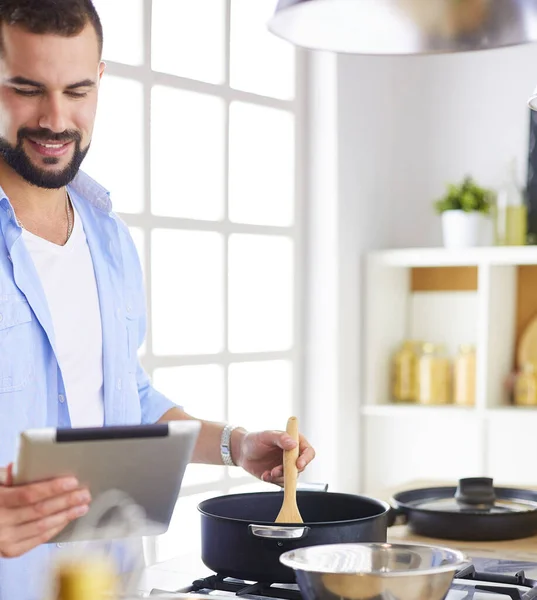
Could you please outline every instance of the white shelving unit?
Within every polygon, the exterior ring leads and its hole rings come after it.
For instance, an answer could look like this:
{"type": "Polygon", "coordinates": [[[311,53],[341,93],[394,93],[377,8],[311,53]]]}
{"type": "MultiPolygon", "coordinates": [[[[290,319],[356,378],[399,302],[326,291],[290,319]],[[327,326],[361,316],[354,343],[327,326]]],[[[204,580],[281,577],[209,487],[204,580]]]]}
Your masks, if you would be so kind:
{"type": "MultiPolygon", "coordinates": [[[[366,336],[363,345],[365,356],[365,377],[361,402],[363,480],[365,489],[373,490],[421,479],[455,480],[466,476],[489,476],[502,484],[524,485],[537,484],[537,411],[508,405],[505,382],[514,365],[516,337],[519,314],[520,266],[537,265],[537,247],[495,248],[452,251],[441,248],[393,250],[372,253],[367,258],[366,336]],[[394,353],[404,339],[419,339],[444,344],[452,358],[459,344],[472,342],[477,347],[476,402],[475,407],[405,405],[393,404],[391,398],[391,362],[394,353]],[[442,284],[431,289],[415,286],[416,275],[434,275],[433,280],[442,284]],[[466,281],[474,279],[477,285],[455,285],[451,290],[448,278],[462,273],[466,281]]],[[[525,271],[522,293],[535,297],[535,314],[537,314],[537,271],[525,271]]]]}

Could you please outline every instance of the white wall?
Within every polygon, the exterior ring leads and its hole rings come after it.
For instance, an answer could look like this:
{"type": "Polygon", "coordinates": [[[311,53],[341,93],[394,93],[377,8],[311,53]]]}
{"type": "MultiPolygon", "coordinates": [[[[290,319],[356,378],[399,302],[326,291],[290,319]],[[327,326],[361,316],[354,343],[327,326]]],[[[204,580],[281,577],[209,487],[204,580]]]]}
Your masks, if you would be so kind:
{"type": "Polygon", "coordinates": [[[432,201],[443,193],[445,182],[458,180],[469,172],[484,186],[498,186],[501,182],[510,156],[518,156],[521,176],[525,177],[527,148],[528,118],[527,99],[537,83],[537,45],[488,52],[441,56],[383,58],[340,56],[339,61],[340,194],[342,202],[372,203],[378,201],[390,211],[391,229],[389,244],[395,246],[441,244],[439,219],[431,209],[432,201]]]}
{"type": "Polygon", "coordinates": [[[310,218],[307,322],[304,429],[319,451],[306,479],[328,481],[332,490],[360,491],[360,421],[358,407],[361,384],[360,371],[365,348],[361,347],[363,284],[362,258],[365,252],[374,248],[440,245],[440,220],[431,207],[433,200],[443,193],[445,182],[455,181],[471,173],[482,186],[498,186],[502,181],[505,165],[512,156],[518,157],[521,177],[525,177],[529,117],[526,102],[537,82],[537,45],[481,53],[422,57],[380,57],[336,56],[320,53],[313,54],[309,117],[313,134],[310,144],[312,154],[309,201],[310,218]]]}

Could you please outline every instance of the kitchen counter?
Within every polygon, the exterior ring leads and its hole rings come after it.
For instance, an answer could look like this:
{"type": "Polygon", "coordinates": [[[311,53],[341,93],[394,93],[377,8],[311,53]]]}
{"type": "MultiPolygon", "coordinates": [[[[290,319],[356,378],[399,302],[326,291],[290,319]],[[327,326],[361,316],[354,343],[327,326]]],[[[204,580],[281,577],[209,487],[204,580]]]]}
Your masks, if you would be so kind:
{"type": "MultiPolygon", "coordinates": [[[[449,540],[443,540],[419,536],[410,531],[406,525],[397,525],[388,529],[388,541],[393,543],[400,542],[414,542],[452,547],[473,556],[478,556],[494,558],[508,558],[514,560],[537,562],[537,536],[515,540],[487,542],[473,542],[449,540]]],[[[406,490],[430,487],[445,486],[456,486],[455,482],[424,481],[420,480],[390,489],[380,490],[375,493],[367,493],[371,496],[390,502],[391,497],[398,492],[406,490]]],[[[523,486],[502,486],[495,482],[496,487],[511,487],[515,488],[523,486]]],[[[524,489],[531,489],[537,491],[537,487],[524,486],[524,489]]]]}

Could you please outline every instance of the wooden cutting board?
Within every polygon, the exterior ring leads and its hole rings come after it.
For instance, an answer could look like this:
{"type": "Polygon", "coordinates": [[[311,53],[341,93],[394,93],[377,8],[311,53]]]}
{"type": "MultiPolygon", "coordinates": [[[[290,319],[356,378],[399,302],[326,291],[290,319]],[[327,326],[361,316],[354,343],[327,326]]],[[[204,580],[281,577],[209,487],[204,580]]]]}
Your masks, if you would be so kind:
{"type": "MultiPolygon", "coordinates": [[[[505,558],[516,560],[537,562],[537,536],[515,540],[487,542],[474,542],[429,538],[416,535],[406,526],[394,526],[388,529],[388,541],[392,543],[401,542],[399,543],[412,542],[444,546],[454,548],[474,557],[505,558]]],[[[412,489],[441,486],[455,486],[456,484],[452,482],[424,481],[415,481],[396,488],[380,490],[375,493],[368,493],[368,495],[390,502],[390,500],[395,493],[412,489]]],[[[537,487],[524,486],[524,489],[531,489],[537,491],[537,487]]],[[[494,485],[502,487],[499,483],[494,485]]],[[[520,486],[507,486],[515,488],[520,486]]]]}

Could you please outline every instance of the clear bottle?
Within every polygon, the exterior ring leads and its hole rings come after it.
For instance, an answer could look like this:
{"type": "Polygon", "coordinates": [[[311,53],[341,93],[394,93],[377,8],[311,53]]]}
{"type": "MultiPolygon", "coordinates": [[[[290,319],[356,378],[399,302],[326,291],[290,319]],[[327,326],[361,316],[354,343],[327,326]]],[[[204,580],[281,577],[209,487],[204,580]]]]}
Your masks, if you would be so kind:
{"type": "Polygon", "coordinates": [[[418,361],[418,375],[419,379],[417,399],[419,403],[431,405],[450,404],[450,364],[443,347],[444,346],[427,343],[422,346],[422,351],[418,361]]]}
{"type": "Polygon", "coordinates": [[[471,406],[475,405],[476,367],[476,360],[475,347],[471,345],[460,345],[454,361],[453,376],[453,400],[454,404],[465,406],[471,406]]]}
{"type": "Polygon", "coordinates": [[[393,376],[392,395],[395,402],[416,402],[416,380],[417,354],[416,350],[417,342],[408,340],[404,342],[396,353],[393,360],[393,376]]]}
{"type": "Polygon", "coordinates": [[[509,164],[505,182],[499,190],[497,195],[495,211],[496,213],[496,244],[502,246],[525,245],[527,237],[527,207],[523,191],[518,184],[516,159],[512,159],[509,164]]]}
{"type": "Polygon", "coordinates": [[[521,372],[516,377],[514,400],[515,404],[521,406],[537,406],[537,366],[535,362],[531,361],[523,364],[521,372]]]}

